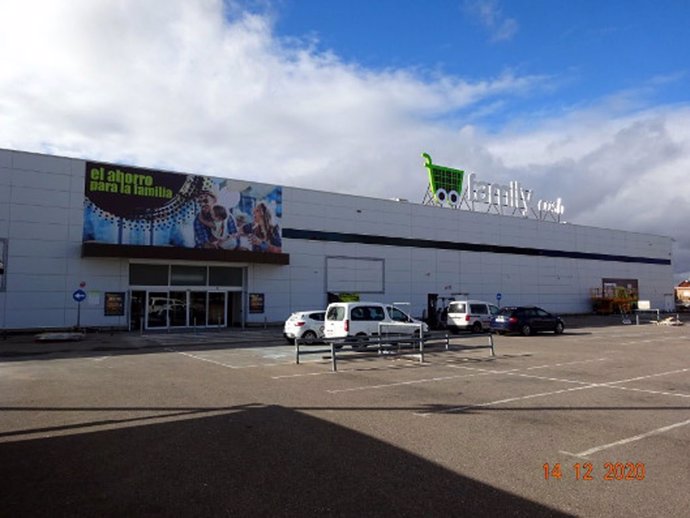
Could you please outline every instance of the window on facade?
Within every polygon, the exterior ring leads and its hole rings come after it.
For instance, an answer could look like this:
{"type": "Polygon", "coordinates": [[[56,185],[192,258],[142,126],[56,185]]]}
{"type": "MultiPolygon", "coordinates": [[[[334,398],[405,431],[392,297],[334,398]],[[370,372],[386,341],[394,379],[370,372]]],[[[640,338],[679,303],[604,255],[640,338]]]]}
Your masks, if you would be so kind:
{"type": "Polygon", "coordinates": [[[209,267],[209,286],[234,286],[241,287],[243,281],[242,270],[241,268],[227,267],[213,267],[209,267]]]}
{"type": "Polygon", "coordinates": [[[171,285],[184,286],[205,286],[207,283],[207,268],[204,266],[195,266],[173,265],[171,267],[171,285]]]}
{"type": "Polygon", "coordinates": [[[129,281],[130,285],[152,286],[167,286],[168,282],[169,266],[165,265],[137,264],[130,264],[129,273],[129,281]]]}

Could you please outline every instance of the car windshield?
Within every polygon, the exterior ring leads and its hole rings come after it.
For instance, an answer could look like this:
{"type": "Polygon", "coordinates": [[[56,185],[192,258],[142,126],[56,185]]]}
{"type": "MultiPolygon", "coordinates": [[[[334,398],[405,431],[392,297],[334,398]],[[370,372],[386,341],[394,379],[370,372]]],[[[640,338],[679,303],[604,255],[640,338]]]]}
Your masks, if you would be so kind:
{"type": "Polygon", "coordinates": [[[341,306],[336,306],[329,308],[327,316],[328,320],[342,321],[345,317],[345,308],[341,306]]]}
{"type": "Polygon", "coordinates": [[[506,316],[510,316],[513,312],[516,309],[514,308],[508,307],[504,307],[503,309],[502,307],[498,313],[498,315],[506,316]]]}
{"type": "Polygon", "coordinates": [[[391,319],[401,322],[408,322],[411,320],[409,316],[400,310],[394,307],[389,306],[388,308],[390,315],[391,319]]]}

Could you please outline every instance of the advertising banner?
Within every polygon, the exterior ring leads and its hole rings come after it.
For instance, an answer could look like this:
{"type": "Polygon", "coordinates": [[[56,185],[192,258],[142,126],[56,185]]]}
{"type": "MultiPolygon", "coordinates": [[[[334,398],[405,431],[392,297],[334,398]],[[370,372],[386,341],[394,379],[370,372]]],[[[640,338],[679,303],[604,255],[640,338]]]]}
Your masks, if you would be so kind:
{"type": "Polygon", "coordinates": [[[83,242],[130,245],[217,249],[275,253],[282,253],[281,221],[282,217],[282,187],[213,177],[181,174],[92,162],[86,162],[83,242]]]}

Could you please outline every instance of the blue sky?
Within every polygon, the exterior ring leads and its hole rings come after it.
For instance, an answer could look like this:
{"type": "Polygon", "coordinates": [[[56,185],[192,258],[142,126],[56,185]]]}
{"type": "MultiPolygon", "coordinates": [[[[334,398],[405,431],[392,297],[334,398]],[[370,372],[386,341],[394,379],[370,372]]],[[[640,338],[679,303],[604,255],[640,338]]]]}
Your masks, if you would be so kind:
{"type": "Polygon", "coordinates": [[[562,198],[568,223],[666,235],[674,238],[673,263],[677,277],[690,277],[690,57],[690,1],[555,1],[461,0],[454,1],[256,0],[6,0],[0,3],[0,147],[367,196],[421,201],[428,187],[421,152],[428,152],[435,162],[462,169],[490,182],[518,181],[544,200],[562,198]]]}
{"type": "Polygon", "coordinates": [[[333,52],[346,63],[370,69],[408,68],[432,81],[436,74],[453,75],[475,82],[507,74],[543,77],[542,89],[506,99],[504,108],[487,118],[491,128],[511,123],[515,115],[527,118],[593,104],[608,96],[628,91],[632,101],[640,106],[688,101],[690,86],[688,71],[690,42],[690,1],[565,1],[553,0],[509,1],[493,0],[415,1],[285,0],[277,4],[276,35],[287,38],[309,38],[320,52],[333,52]]]}

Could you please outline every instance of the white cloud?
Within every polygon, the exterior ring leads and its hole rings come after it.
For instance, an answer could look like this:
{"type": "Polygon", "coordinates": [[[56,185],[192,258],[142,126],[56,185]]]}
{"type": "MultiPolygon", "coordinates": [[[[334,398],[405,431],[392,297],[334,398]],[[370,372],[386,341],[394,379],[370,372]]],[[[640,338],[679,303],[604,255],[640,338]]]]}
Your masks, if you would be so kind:
{"type": "Polygon", "coordinates": [[[563,198],[568,222],[670,235],[676,239],[676,271],[690,271],[690,182],[683,180],[690,169],[690,106],[675,106],[639,111],[633,103],[613,101],[533,121],[530,128],[511,126],[498,133],[488,134],[480,125],[482,110],[498,110],[514,95],[536,95],[543,87],[543,78],[507,74],[475,83],[441,75],[432,80],[414,70],[370,70],[342,62],[335,54],[316,53],[313,48],[275,39],[269,17],[233,10],[230,16],[221,0],[106,1],[6,0],[0,8],[4,25],[0,41],[0,147],[45,152],[378,197],[400,197],[420,202],[427,187],[421,152],[430,152],[435,162],[460,167],[496,181],[516,179],[534,188],[545,199],[563,198]],[[458,112],[474,114],[473,125],[456,123],[458,112]]]}
{"type": "Polygon", "coordinates": [[[497,0],[469,0],[464,3],[465,10],[468,14],[477,20],[490,34],[491,41],[497,42],[510,40],[517,33],[519,26],[515,19],[505,16],[499,5],[497,0]]]}

